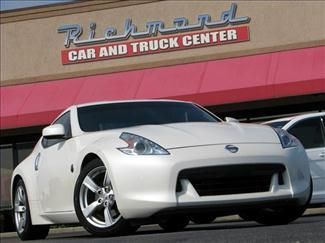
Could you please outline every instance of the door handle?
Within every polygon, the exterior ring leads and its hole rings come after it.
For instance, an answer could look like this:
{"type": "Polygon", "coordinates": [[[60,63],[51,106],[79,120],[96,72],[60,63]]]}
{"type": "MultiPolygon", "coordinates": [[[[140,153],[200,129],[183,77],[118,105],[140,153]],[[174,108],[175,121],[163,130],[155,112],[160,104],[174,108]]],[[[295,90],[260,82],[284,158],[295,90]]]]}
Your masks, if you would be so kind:
{"type": "Polygon", "coordinates": [[[322,158],[324,158],[325,156],[325,152],[322,152],[318,155],[322,158]]]}

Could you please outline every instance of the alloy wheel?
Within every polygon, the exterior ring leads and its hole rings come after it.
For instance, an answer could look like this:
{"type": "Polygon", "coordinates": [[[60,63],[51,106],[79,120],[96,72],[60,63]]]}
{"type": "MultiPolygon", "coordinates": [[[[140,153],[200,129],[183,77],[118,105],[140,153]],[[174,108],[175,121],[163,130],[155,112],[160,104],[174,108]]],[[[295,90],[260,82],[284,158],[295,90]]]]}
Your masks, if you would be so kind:
{"type": "Polygon", "coordinates": [[[106,170],[105,166],[100,166],[90,171],[84,179],[81,186],[79,194],[79,201],[81,210],[84,216],[88,222],[94,226],[101,228],[106,228],[111,226],[115,224],[121,218],[121,214],[118,210],[112,185],[111,181],[106,170]]]}
{"type": "Polygon", "coordinates": [[[18,186],[15,193],[14,204],[14,211],[15,221],[16,227],[18,232],[21,233],[24,231],[26,224],[26,209],[27,211],[26,202],[26,194],[24,189],[22,185],[21,185],[19,186],[18,186]]]}

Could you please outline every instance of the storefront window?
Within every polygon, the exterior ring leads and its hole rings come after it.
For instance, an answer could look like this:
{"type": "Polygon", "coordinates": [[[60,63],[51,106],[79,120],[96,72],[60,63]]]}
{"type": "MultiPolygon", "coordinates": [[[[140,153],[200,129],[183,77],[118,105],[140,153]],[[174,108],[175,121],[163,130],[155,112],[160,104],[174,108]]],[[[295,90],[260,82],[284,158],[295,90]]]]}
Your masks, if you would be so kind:
{"type": "Polygon", "coordinates": [[[15,147],[16,147],[17,151],[17,162],[19,163],[25,159],[26,157],[30,155],[33,150],[34,146],[35,146],[36,142],[26,142],[22,143],[17,143],[15,147]]]}
{"type": "Polygon", "coordinates": [[[1,195],[0,206],[1,208],[10,206],[10,188],[11,178],[14,166],[14,159],[13,146],[11,145],[0,145],[0,157],[1,175],[0,179],[1,185],[1,195]]]}
{"type": "Polygon", "coordinates": [[[0,181],[1,190],[0,197],[0,208],[6,208],[10,206],[10,192],[11,178],[14,167],[18,164],[28,156],[32,151],[37,141],[31,142],[25,142],[9,144],[0,144],[0,170],[1,174],[0,181]]]}

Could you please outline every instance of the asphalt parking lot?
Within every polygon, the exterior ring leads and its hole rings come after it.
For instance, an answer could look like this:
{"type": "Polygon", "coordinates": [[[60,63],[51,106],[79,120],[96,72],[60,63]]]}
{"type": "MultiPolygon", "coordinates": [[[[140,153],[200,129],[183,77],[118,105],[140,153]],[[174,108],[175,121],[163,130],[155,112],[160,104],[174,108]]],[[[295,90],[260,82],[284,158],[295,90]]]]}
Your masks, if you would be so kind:
{"type": "MultiPolygon", "coordinates": [[[[211,224],[196,225],[191,224],[183,231],[179,232],[167,233],[161,230],[158,226],[154,225],[142,226],[135,234],[131,235],[107,238],[99,238],[93,237],[86,232],[80,227],[59,230],[53,229],[46,240],[36,242],[67,242],[71,243],[94,242],[128,242],[132,243],[155,242],[233,242],[239,242],[243,243],[247,242],[289,242],[293,243],[312,242],[325,242],[325,213],[312,213],[302,217],[289,225],[271,226],[263,226],[251,221],[242,221],[235,217],[218,220],[211,224]]],[[[13,243],[20,241],[14,233],[1,234],[1,243],[13,243]]]]}

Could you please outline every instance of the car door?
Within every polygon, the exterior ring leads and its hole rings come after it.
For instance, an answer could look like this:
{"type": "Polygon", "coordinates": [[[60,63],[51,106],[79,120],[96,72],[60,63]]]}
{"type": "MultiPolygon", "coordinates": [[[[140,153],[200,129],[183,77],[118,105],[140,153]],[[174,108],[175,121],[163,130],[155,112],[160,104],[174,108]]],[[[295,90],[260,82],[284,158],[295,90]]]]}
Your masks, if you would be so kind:
{"type": "Polygon", "coordinates": [[[312,203],[316,203],[325,202],[325,138],[324,131],[323,118],[319,117],[312,117],[300,121],[296,123],[287,130],[301,141],[305,148],[310,161],[310,168],[313,181],[313,194],[312,203]]]}
{"type": "Polygon", "coordinates": [[[64,138],[56,139],[58,138],[42,138],[42,146],[43,148],[39,154],[38,173],[38,181],[40,196],[40,201],[43,213],[64,212],[73,210],[73,192],[74,188],[73,183],[74,182],[73,175],[73,169],[71,161],[73,159],[75,148],[75,144],[71,134],[70,112],[67,112],[58,118],[53,124],[62,124],[65,129],[65,134],[64,138]]]}

